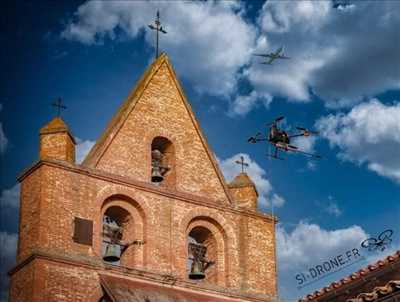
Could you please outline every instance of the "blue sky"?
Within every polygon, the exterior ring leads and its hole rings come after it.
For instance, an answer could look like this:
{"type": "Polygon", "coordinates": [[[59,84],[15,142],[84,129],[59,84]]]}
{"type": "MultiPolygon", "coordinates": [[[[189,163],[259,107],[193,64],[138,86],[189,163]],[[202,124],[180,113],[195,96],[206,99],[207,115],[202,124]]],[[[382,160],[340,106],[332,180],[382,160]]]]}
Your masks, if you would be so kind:
{"type": "MultiPolygon", "coordinates": [[[[80,156],[85,154],[154,57],[154,35],[145,27],[154,21],[155,10],[160,9],[162,21],[168,34],[161,37],[160,48],[168,54],[203,130],[228,181],[241,169],[232,163],[242,153],[251,164],[248,172],[257,184],[261,194],[260,209],[271,212],[271,202],[280,220],[277,230],[278,241],[280,296],[286,301],[292,301],[367,264],[362,262],[322,280],[300,291],[296,287],[295,274],[356,246],[369,235],[374,236],[389,228],[394,230],[392,248],[382,253],[368,255],[368,261],[387,254],[399,247],[400,191],[400,32],[399,1],[334,1],[166,2],[83,2],[25,1],[6,5],[1,36],[0,141],[1,162],[0,195],[1,207],[0,236],[2,245],[7,246],[1,257],[3,270],[13,264],[18,226],[18,196],[17,175],[38,158],[38,130],[55,115],[51,103],[60,95],[68,108],[62,116],[79,140],[78,151],[80,156]],[[264,129],[265,124],[281,113],[286,116],[286,125],[301,125],[320,130],[320,137],[296,142],[304,148],[323,155],[323,161],[312,162],[300,156],[288,156],[286,161],[273,161],[265,156],[268,151],[267,145],[249,145],[246,141],[249,136],[264,129]],[[275,61],[273,66],[262,65],[251,53],[272,51],[283,45],[290,60],[275,61]]],[[[0,285],[4,290],[7,282],[4,276],[0,280],[0,285]]]]}

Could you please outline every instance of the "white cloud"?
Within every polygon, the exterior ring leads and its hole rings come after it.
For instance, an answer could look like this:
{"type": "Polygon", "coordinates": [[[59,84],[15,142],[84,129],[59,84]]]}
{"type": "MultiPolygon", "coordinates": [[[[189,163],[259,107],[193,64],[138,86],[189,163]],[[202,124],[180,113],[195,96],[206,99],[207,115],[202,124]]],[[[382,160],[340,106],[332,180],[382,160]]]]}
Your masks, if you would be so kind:
{"type": "Polygon", "coordinates": [[[330,202],[325,209],[325,210],[328,214],[335,215],[333,216],[338,217],[342,215],[342,212],[338,205],[334,202],[330,202]]]}
{"type": "Polygon", "coordinates": [[[245,18],[245,4],[238,2],[215,1],[193,2],[174,1],[170,2],[136,1],[88,1],[80,6],[61,34],[65,38],[87,44],[101,44],[106,39],[120,41],[126,38],[135,39],[144,32],[145,40],[149,46],[154,44],[154,33],[146,27],[153,22],[155,11],[160,9],[163,25],[169,34],[161,36],[161,49],[167,51],[180,75],[189,81],[197,91],[208,94],[234,98],[230,111],[231,116],[244,115],[262,103],[267,107],[274,97],[285,97],[292,101],[310,102],[311,92],[323,99],[328,107],[352,106],[365,98],[388,90],[400,88],[400,47],[397,30],[400,26],[400,16],[394,12],[400,10],[400,3],[395,1],[364,1],[335,8],[331,1],[283,1],[271,0],[265,2],[254,24],[245,18]],[[273,51],[281,46],[285,46],[285,53],[292,59],[276,61],[271,65],[259,65],[260,58],[251,56],[252,53],[273,51]],[[249,81],[254,90],[248,95],[236,96],[239,77],[249,81]]]}
{"type": "Polygon", "coordinates": [[[310,153],[315,153],[315,149],[314,149],[317,138],[314,136],[310,136],[306,137],[304,136],[299,136],[301,137],[297,137],[293,138],[292,144],[299,148],[299,150],[310,153]]]}
{"type": "Polygon", "coordinates": [[[1,208],[8,207],[14,208],[18,208],[19,206],[20,188],[20,184],[18,183],[12,187],[8,189],[4,189],[1,193],[0,198],[0,202],[1,208]]]}
{"type": "Polygon", "coordinates": [[[340,150],[339,157],[344,160],[354,162],[360,165],[366,164],[369,169],[382,176],[387,177],[395,181],[400,183],[400,158],[399,154],[400,146],[400,103],[395,103],[391,105],[386,105],[377,100],[376,98],[366,103],[359,104],[346,114],[344,113],[332,114],[322,118],[317,121],[316,126],[320,132],[321,136],[327,139],[332,147],[338,147],[340,150]]]}
{"type": "Polygon", "coordinates": [[[245,72],[252,85],[259,91],[268,92],[275,96],[286,97],[292,100],[297,101],[306,102],[310,101],[309,88],[310,84],[309,79],[314,72],[323,66],[325,60],[334,54],[334,49],[331,47],[316,47],[318,35],[321,26],[325,23],[330,11],[330,3],[327,1],[268,1],[264,5],[260,13],[259,24],[262,33],[258,38],[254,53],[262,53],[274,51],[279,47],[284,46],[286,55],[292,59],[286,60],[279,60],[270,65],[261,65],[259,58],[254,58],[251,65],[245,72]]]}
{"type": "Polygon", "coordinates": [[[294,2],[286,1],[276,1],[272,0],[267,2],[264,4],[260,18],[261,27],[266,31],[273,33],[281,33],[288,32],[299,26],[304,27],[304,30],[309,30],[313,31],[317,30],[326,22],[326,18],[329,14],[331,7],[331,3],[328,1],[313,2],[315,1],[298,1],[294,2]]]}
{"type": "Polygon", "coordinates": [[[76,138],[77,143],[76,148],[76,161],[79,165],[82,162],[91,149],[95,143],[94,141],[87,140],[83,140],[79,138],[76,138]]]}
{"type": "Polygon", "coordinates": [[[266,177],[266,173],[264,169],[257,164],[254,160],[252,160],[248,154],[240,153],[229,158],[222,160],[218,160],[220,166],[223,173],[228,182],[232,181],[234,177],[241,173],[241,167],[234,162],[242,156],[249,165],[246,169],[246,173],[250,176],[251,180],[255,183],[259,194],[259,198],[258,202],[261,207],[269,207],[271,204],[275,207],[282,207],[285,202],[284,198],[275,193],[272,186],[270,182],[266,177]]]}
{"type": "Polygon", "coordinates": [[[211,1],[205,2],[185,2],[181,1],[161,2],[135,1],[88,1],[80,6],[73,19],[62,32],[62,37],[88,44],[101,43],[105,38],[116,40],[121,36],[116,31],[124,33],[128,38],[136,38],[144,30],[146,42],[150,45],[154,45],[154,34],[146,25],[153,23],[157,9],[160,10],[163,26],[169,32],[161,37],[161,49],[166,51],[172,59],[179,74],[189,80],[198,91],[216,95],[226,96],[235,90],[238,76],[239,68],[248,63],[256,34],[254,27],[246,22],[242,16],[244,6],[238,2],[211,1]]]}
{"type": "Polygon", "coordinates": [[[0,231],[0,244],[2,248],[0,255],[0,301],[8,301],[8,293],[9,279],[7,274],[8,270],[12,268],[16,261],[16,255],[17,241],[18,237],[17,234],[11,234],[6,232],[0,231]]]}
{"type": "MultiPolygon", "coordinates": [[[[347,228],[332,230],[323,229],[318,224],[310,224],[302,221],[295,226],[293,230],[288,231],[279,224],[277,228],[277,251],[280,286],[280,293],[286,301],[292,301],[311,291],[313,288],[306,288],[302,291],[296,291],[297,283],[295,278],[296,274],[303,272],[321,263],[354,248],[359,248],[362,241],[368,238],[368,234],[359,226],[352,226],[347,228]]],[[[337,276],[332,277],[337,279],[337,276]]]]}
{"type": "Polygon", "coordinates": [[[278,225],[277,232],[277,248],[279,261],[281,269],[302,269],[319,261],[329,259],[329,257],[334,256],[354,247],[359,247],[361,242],[368,237],[365,231],[359,226],[352,226],[347,228],[334,230],[328,230],[322,229],[318,224],[311,224],[304,222],[300,222],[291,232],[287,232],[283,227],[278,225]]]}
{"type": "Polygon", "coordinates": [[[316,201],[315,203],[317,207],[321,209],[322,212],[326,213],[333,216],[338,217],[342,215],[342,209],[340,208],[338,203],[332,195],[328,195],[328,196],[327,200],[323,201],[324,202],[316,201]]]}
{"type": "Polygon", "coordinates": [[[400,26],[400,16],[394,12],[400,10],[400,3],[396,1],[385,1],[381,2],[363,1],[353,5],[334,9],[331,1],[278,1],[270,0],[265,3],[259,17],[259,24],[262,33],[258,38],[255,52],[270,52],[281,46],[285,46],[285,53],[292,59],[275,61],[272,66],[259,64],[260,60],[256,57],[249,68],[244,72],[257,92],[267,92],[275,96],[286,97],[293,101],[308,102],[311,91],[323,99],[329,107],[351,106],[367,96],[372,96],[390,89],[400,89],[400,47],[397,30],[400,26]]]}
{"type": "MultiPolygon", "coordinates": [[[[3,154],[5,151],[8,145],[8,140],[6,136],[5,135],[3,128],[2,122],[0,122],[0,154],[3,154]]],[[[3,107],[1,103],[0,104],[0,112],[1,112],[3,107]]]]}
{"type": "Polygon", "coordinates": [[[270,201],[275,207],[282,207],[284,205],[285,201],[286,200],[282,197],[274,193],[271,198],[270,201]]]}
{"type": "Polygon", "coordinates": [[[243,116],[245,115],[251,110],[255,107],[260,104],[263,104],[267,109],[272,101],[272,96],[268,94],[263,94],[261,95],[255,91],[253,91],[248,95],[237,95],[231,106],[229,114],[231,116],[243,116]]]}

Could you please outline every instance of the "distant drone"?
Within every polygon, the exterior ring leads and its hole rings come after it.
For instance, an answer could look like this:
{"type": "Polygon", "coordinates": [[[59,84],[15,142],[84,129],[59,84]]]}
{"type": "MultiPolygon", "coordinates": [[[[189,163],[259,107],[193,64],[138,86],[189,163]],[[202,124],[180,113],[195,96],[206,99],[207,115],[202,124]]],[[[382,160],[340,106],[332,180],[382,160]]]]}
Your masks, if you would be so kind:
{"type": "Polygon", "coordinates": [[[261,63],[262,64],[272,65],[272,62],[277,59],[290,59],[289,57],[285,56],[284,57],[283,51],[283,47],[281,47],[274,52],[269,53],[265,54],[255,54],[253,55],[263,57],[265,58],[269,58],[269,60],[261,63]]]}
{"type": "Polygon", "coordinates": [[[393,230],[389,229],[384,231],[376,238],[372,237],[365,240],[361,243],[361,246],[368,249],[368,251],[375,251],[377,250],[384,251],[387,247],[392,241],[393,230]]]}
{"type": "Polygon", "coordinates": [[[268,154],[268,156],[275,159],[279,159],[283,160],[283,158],[278,157],[278,151],[281,150],[281,151],[298,153],[314,158],[319,159],[322,157],[319,155],[310,153],[300,150],[295,146],[290,144],[291,138],[303,136],[308,137],[312,135],[317,135],[319,132],[311,131],[302,127],[295,127],[302,132],[290,135],[285,131],[278,127],[278,122],[284,119],[284,116],[279,116],[281,117],[276,118],[273,122],[268,124],[267,127],[270,127],[268,136],[263,137],[261,133],[257,133],[256,135],[249,138],[248,142],[253,144],[262,141],[267,141],[276,148],[273,154],[268,154]]]}

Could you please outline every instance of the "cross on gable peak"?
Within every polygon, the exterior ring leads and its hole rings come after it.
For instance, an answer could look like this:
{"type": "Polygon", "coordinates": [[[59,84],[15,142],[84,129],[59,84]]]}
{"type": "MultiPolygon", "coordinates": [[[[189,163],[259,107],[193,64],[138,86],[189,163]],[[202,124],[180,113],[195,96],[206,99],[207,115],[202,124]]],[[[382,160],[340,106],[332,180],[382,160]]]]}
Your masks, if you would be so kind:
{"type": "Polygon", "coordinates": [[[154,25],[152,24],[148,25],[148,27],[152,30],[156,31],[156,54],[155,58],[157,59],[159,55],[159,32],[165,34],[168,32],[161,26],[160,15],[160,14],[158,10],[157,9],[156,17],[154,25]]]}
{"type": "Polygon", "coordinates": [[[240,156],[240,160],[236,160],[235,163],[241,165],[242,174],[243,172],[244,174],[245,167],[248,167],[249,165],[250,164],[246,163],[243,156],[240,156]]]}

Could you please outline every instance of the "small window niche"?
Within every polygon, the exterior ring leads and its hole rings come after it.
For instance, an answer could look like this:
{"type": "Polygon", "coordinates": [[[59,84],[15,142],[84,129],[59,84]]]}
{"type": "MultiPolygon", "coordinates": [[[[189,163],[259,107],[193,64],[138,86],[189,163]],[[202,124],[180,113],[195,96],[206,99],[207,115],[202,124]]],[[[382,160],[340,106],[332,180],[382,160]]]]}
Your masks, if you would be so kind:
{"type": "Polygon", "coordinates": [[[215,238],[211,232],[211,231],[204,227],[199,226],[192,229],[188,237],[188,259],[187,263],[188,271],[188,278],[192,280],[199,281],[203,280],[207,282],[217,284],[217,273],[216,269],[217,253],[217,244],[215,238]]]}
{"type": "Polygon", "coordinates": [[[176,174],[175,167],[175,151],[173,143],[165,137],[155,137],[152,142],[151,147],[151,182],[156,185],[171,188],[175,187],[176,174]]]}
{"type": "Polygon", "coordinates": [[[74,220],[74,233],[73,238],[74,242],[90,246],[92,245],[93,235],[93,221],[77,217],[75,217],[74,220]]]}

